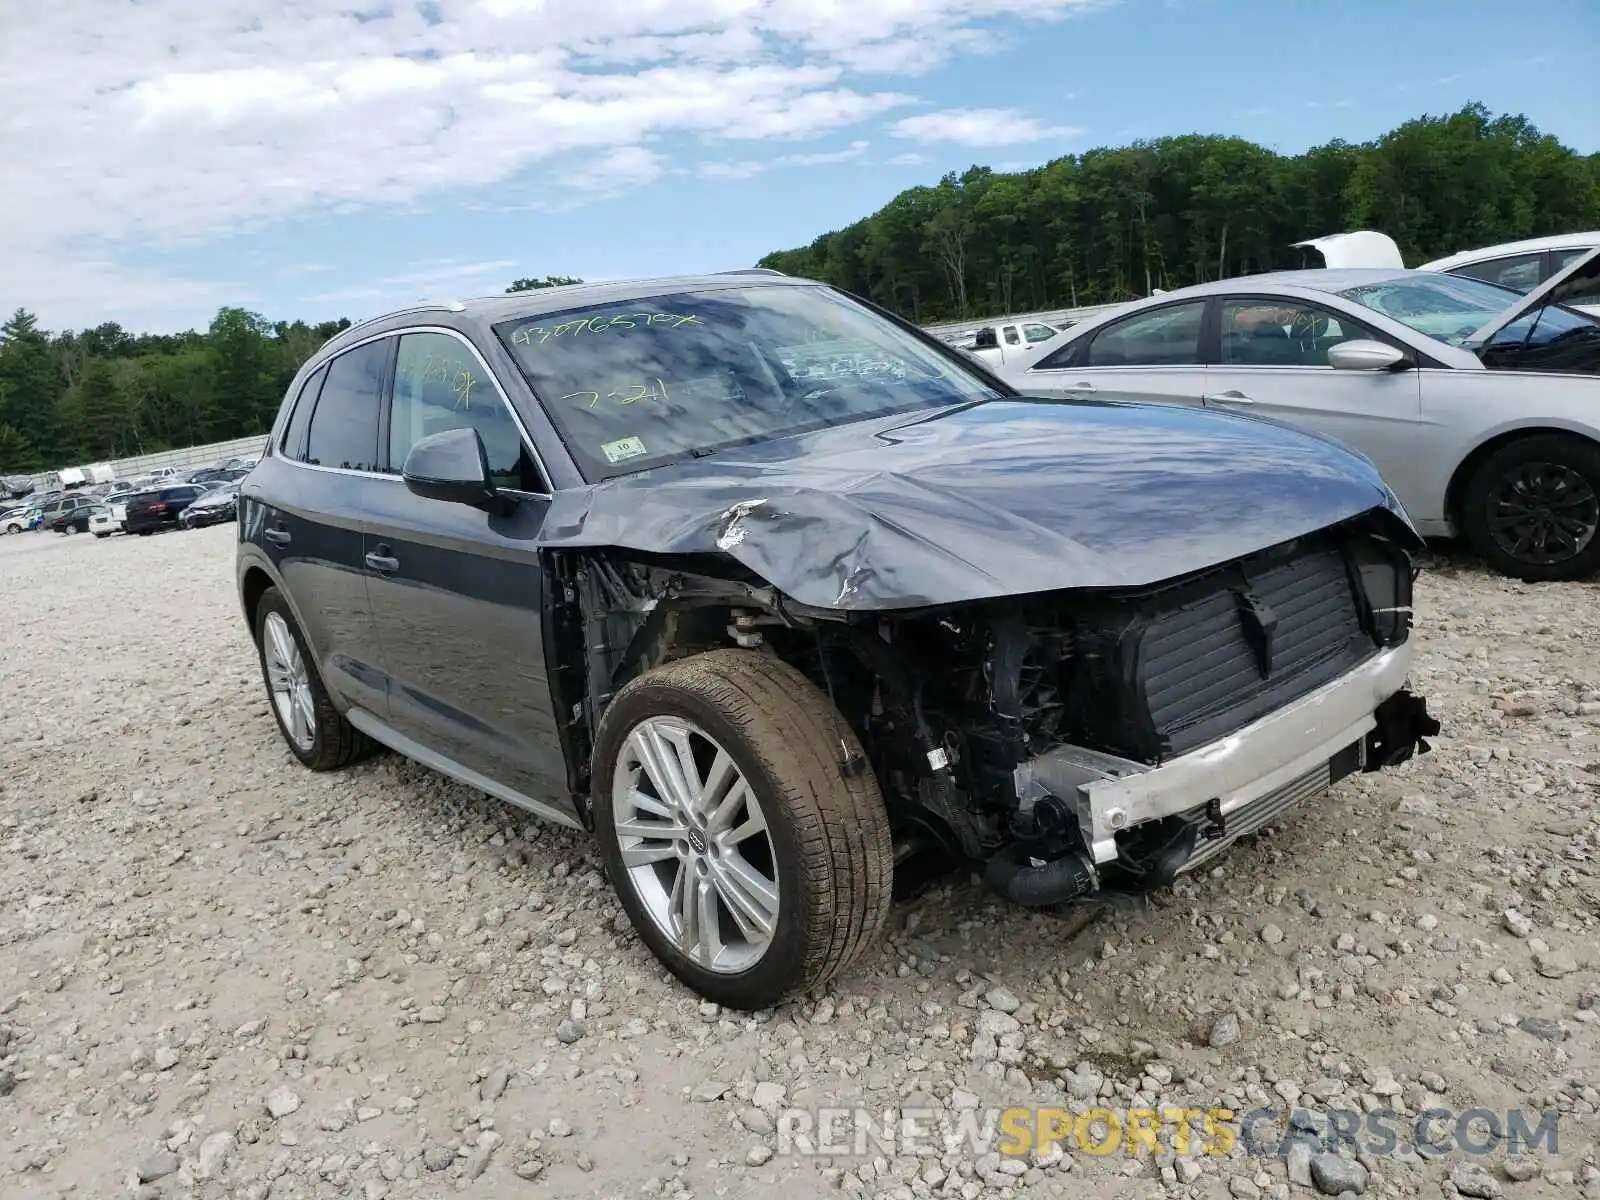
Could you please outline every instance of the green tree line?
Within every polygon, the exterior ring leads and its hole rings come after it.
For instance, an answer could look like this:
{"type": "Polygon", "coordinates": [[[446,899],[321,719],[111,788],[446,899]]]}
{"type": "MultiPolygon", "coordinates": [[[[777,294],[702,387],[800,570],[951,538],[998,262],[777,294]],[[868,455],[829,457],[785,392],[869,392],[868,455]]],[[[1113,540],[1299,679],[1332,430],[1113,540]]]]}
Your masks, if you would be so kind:
{"type": "MultiPolygon", "coordinates": [[[[27,310],[19,309],[0,327],[0,474],[19,474],[247,436],[266,431],[295,372],[321,344],[351,324],[348,318],[311,325],[302,321],[273,323],[241,308],[222,308],[207,330],[168,335],[133,335],[114,322],[79,332],[48,333],[27,310]]],[[[581,282],[572,276],[516,279],[506,291],[512,293],[581,282]]]]}
{"type": "Polygon", "coordinates": [[[1476,246],[1600,227],[1600,155],[1580,156],[1518,115],[1496,115],[1473,103],[1448,116],[1422,116],[1367,144],[1334,141],[1297,155],[1282,155],[1238,137],[1186,135],[1091,150],[1013,174],[977,166],[901,193],[876,213],[802,247],[768,254],[759,265],[835,284],[920,323],[1114,302],[1213,279],[1321,263],[1318,256],[1291,246],[1310,237],[1358,229],[1378,229],[1394,239],[1411,265],[1476,246]]]}
{"type": "Polygon", "coordinates": [[[350,323],[346,320],[309,325],[302,321],[272,323],[240,308],[222,308],[207,330],[167,335],[133,334],[113,322],[79,332],[49,333],[39,328],[34,315],[20,308],[0,328],[0,474],[25,473],[262,433],[268,427],[297,368],[325,341],[350,323]]]}

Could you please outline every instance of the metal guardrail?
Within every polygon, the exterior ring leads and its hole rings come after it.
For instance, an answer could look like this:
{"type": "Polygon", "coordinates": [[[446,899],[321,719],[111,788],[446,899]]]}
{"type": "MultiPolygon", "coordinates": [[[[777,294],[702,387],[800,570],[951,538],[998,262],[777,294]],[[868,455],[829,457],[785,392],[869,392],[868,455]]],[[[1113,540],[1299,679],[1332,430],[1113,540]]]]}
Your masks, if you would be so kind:
{"type": "Polygon", "coordinates": [[[262,434],[223,442],[166,451],[114,461],[110,464],[118,478],[128,478],[151,473],[156,470],[166,468],[184,469],[201,466],[235,457],[258,457],[265,449],[267,434],[262,434]]]}
{"type": "Polygon", "coordinates": [[[929,332],[938,336],[978,329],[983,327],[1032,321],[1055,325],[1086,320],[1122,308],[1128,302],[976,318],[955,322],[946,322],[923,327],[929,332]]]}
{"type": "MultiPolygon", "coordinates": [[[[176,449],[109,461],[115,479],[124,480],[150,474],[164,468],[183,470],[207,465],[235,457],[257,457],[264,451],[268,434],[263,434],[221,442],[176,449]]],[[[30,476],[10,476],[30,479],[37,491],[58,486],[55,481],[59,471],[73,467],[82,468],[94,464],[79,461],[53,471],[34,474],[30,476]]]]}

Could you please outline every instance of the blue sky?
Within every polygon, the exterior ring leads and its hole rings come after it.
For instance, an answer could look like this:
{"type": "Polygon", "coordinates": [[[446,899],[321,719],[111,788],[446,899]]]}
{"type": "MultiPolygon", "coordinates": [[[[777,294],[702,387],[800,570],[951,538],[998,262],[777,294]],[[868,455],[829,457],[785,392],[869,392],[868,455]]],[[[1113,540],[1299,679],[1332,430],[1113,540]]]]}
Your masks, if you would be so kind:
{"type": "Polygon", "coordinates": [[[220,304],[244,304],[272,318],[362,316],[418,297],[496,292],[517,275],[557,273],[599,278],[742,266],[869,213],[903,189],[977,162],[1012,169],[1096,146],[1184,132],[1236,133],[1289,153],[1336,137],[1364,141],[1417,114],[1448,112],[1471,100],[1521,113],[1585,153],[1600,150],[1600,101],[1594,71],[1600,16],[1597,0],[1550,0],[1529,12],[1480,0],[875,0],[298,0],[166,0],[161,7],[64,0],[9,23],[0,44],[0,103],[18,118],[0,128],[9,181],[0,308],[28,306],[53,328],[114,319],[141,331],[203,326],[220,304]]]}

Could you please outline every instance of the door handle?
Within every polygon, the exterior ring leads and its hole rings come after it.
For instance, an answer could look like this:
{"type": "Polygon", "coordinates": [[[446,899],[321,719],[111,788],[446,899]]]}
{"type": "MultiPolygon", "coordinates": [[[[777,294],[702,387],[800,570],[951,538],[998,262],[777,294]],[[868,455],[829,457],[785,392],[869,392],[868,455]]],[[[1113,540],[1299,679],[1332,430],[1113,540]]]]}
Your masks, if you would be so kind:
{"type": "MultiPolygon", "coordinates": [[[[376,552],[370,552],[365,555],[364,560],[367,567],[374,571],[384,574],[392,573],[398,570],[400,564],[397,558],[376,552]]],[[[380,549],[388,549],[388,547],[380,547],[380,549]]]]}
{"type": "Polygon", "coordinates": [[[291,535],[288,530],[277,528],[266,528],[263,535],[268,542],[280,547],[288,545],[291,540],[291,535]]]}
{"type": "Polygon", "coordinates": [[[1235,390],[1231,390],[1221,393],[1202,395],[1202,404],[1213,404],[1239,406],[1247,406],[1256,403],[1253,399],[1235,390]]]}

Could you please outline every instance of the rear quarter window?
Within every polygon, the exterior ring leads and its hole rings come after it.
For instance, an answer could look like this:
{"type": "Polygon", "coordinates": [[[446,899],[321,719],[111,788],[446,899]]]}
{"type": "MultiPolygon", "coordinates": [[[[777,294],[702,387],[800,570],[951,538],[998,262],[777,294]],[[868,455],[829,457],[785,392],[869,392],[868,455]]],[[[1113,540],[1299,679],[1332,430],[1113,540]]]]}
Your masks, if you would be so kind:
{"type": "Polygon", "coordinates": [[[304,461],[306,450],[306,435],[312,412],[329,369],[325,364],[306,379],[294,399],[289,419],[279,446],[285,456],[297,461],[304,461]]]}

